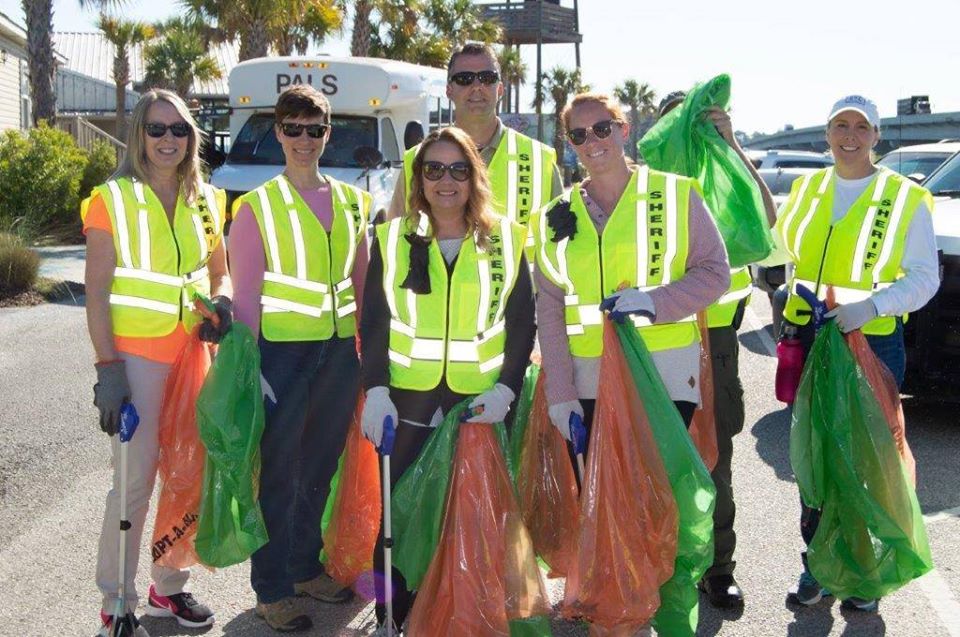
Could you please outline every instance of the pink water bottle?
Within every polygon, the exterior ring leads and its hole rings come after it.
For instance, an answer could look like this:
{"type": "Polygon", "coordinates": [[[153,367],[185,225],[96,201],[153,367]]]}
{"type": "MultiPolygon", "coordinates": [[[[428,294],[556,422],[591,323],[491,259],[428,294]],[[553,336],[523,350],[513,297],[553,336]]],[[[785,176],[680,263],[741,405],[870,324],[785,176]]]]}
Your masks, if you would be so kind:
{"type": "Polygon", "coordinates": [[[797,335],[797,327],[787,324],[784,328],[784,335],[777,345],[777,352],[778,364],[775,381],[776,398],[780,401],[791,405],[795,400],[804,364],[804,357],[802,345],[797,335]]]}

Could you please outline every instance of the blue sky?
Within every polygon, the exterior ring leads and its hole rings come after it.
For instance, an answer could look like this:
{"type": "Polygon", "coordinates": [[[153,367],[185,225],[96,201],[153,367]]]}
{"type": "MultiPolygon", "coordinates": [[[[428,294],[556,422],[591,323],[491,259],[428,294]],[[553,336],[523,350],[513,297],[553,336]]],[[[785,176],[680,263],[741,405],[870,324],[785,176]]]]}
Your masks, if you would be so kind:
{"type": "MultiPolygon", "coordinates": [[[[772,132],[789,123],[799,127],[822,123],[835,99],[850,93],[861,93],[877,101],[882,117],[896,115],[896,99],[915,94],[928,94],[934,111],[960,111],[960,48],[956,44],[956,27],[960,22],[960,4],[954,0],[927,0],[913,4],[899,4],[890,12],[875,2],[826,0],[775,2],[756,0],[728,0],[721,2],[622,0],[580,0],[581,56],[585,80],[596,89],[607,91],[627,78],[649,83],[659,96],[720,73],[730,73],[733,84],[732,117],[738,130],[772,132]]],[[[56,30],[93,30],[94,12],[80,10],[78,0],[54,0],[56,30]]],[[[180,10],[176,0],[128,0],[123,13],[150,21],[166,17],[180,10]]],[[[544,46],[544,70],[556,65],[572,67],[575,61],[573,44],[544,46]]],[[[0,11],[23,24],[19,0],[0,0],[0,11]]],[[[320,49],[333,55],[347,54],[348,44],[342,39],[329,41],[320,49]]],[[[535,46],[523,47],[532,78],[535,65],[535,46]]]]}

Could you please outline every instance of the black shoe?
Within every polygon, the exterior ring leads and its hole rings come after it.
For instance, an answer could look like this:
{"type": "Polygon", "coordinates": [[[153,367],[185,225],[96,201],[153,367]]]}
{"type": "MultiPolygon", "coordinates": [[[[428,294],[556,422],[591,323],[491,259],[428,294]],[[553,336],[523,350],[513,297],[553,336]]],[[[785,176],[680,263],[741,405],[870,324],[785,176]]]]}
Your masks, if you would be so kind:
{"type": "Polygon", "coordinates": [[[717,608],[734,609],[742,608],[744,604],[744,598],[742,590],[732,575],[717,575],[715,576],[702,578],[698,585],[699,589],[705,593],[711,605],[717,608]]]}

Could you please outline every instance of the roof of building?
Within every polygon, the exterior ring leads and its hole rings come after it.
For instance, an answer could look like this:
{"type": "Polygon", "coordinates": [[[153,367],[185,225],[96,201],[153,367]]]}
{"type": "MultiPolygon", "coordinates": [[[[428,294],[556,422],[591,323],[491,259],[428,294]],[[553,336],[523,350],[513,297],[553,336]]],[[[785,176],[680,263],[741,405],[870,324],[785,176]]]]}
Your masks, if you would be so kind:
{"type": "MultiPolygon", "coordinates": [[[[56,49],[66,57],[66,68],[96,79],[112,83],[113,79],[112,71],[115,47],[100,30],[95,32],[55,32],[54,39],[56,49]]],[[[226,43],[218,45],[213,45],[210,52],[216,60],[222,73],[221,78],[207,82],[195,82],[192,89],[192,95],[199,97],[226,97],[228,93],[228,78],[230,70],[238,63],[239,47],[234,43],[226,43]]],[[[142,81],[145,73],[142,45],[134,45],[130,50],[131,79],[134,84],[142,81]]]]}
{"type": "Polygon", "coordinates": [[[27,34],[25,29],[5,14],[0,11],[0,36],[3,36],[13,41],[20,46],[26,46],[26,40],[27,34]]]}

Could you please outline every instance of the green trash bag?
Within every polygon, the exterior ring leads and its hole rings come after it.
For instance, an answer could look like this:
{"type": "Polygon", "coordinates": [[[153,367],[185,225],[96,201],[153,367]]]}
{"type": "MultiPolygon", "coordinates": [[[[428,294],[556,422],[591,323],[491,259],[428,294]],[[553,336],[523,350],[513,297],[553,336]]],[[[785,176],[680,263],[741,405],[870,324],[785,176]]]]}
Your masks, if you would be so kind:
{"type": "Polygon", "coordinates": [[[885,596],[934,568],[917,496],[906,473],[880,403],[835,323],[831,322],[819,331],[805,366],[793,408],[790,447],[791,463],[803,501],[809,507],[822,510],[819,526],[807,552],[809,569],[819,582],[840,599],[855,597],[874,600],[885,596]]]}
{"type": "Polygon", "coordinates": [[[244,562],[255,551],[267,542],[268,536],[258,501],[260,462],[260,441],[264,426],[264,409],[260,383],[260,354],[250,328],[236,321],[222,340],[197,401],[197,420],[199,435],[207,451],[203,489],[196,539],[196,550],[203,563],[212,567],[225,567],[244,562]]]}
{"type": "Polygon", "coordinates": [[[657,122],[636,145],[651,168],[696,178],[702,187],[704,199],[722,235],[732,267],[739,267],[765,259],[773,249],[761,193],[751,174],[735,151],[725,142],[714,126],[704,115],[713,106],[726,110],[730,102],[730,77],[724,73],[693,88],[682,103],[657,122]]]}
{"type": "Polygon", "coordinates": [[[507,449],[507,463],[509,474],[516,485],[526,432],[533,405],[536,386],[540,373],[540,365],[532,363],[528,365],[520,395],[517,405],[513,424],[509,436],[509,441],[507,449]]]}
{"type": "Polygon", "coordinates": [[[417,459],[402,475],[395,486],[391,495],[393,544],[393,564],[403,575],[410,590],[416,590],[421,583],[436,549],[441,531],[450,473],[460,422],[460,418],[470,401],[465,400],[449,411],[440,425],[431,433],[417,459]]]}
{"type": "Polygon", "coordinates": [[[678,531],[677,554],[673,576],[660,587],[661,603],[652,623],[661,637],[692,636],[696,634],[699,601],[697,583],[713,562],[714,554],[713,532],[713,514],[716,492],[713,481],[668,394],[657,369],[642,339],[630,322],[617,325],[617,331],[624,353],[645,408],[672,488],[678,511],[678,531]]]}

